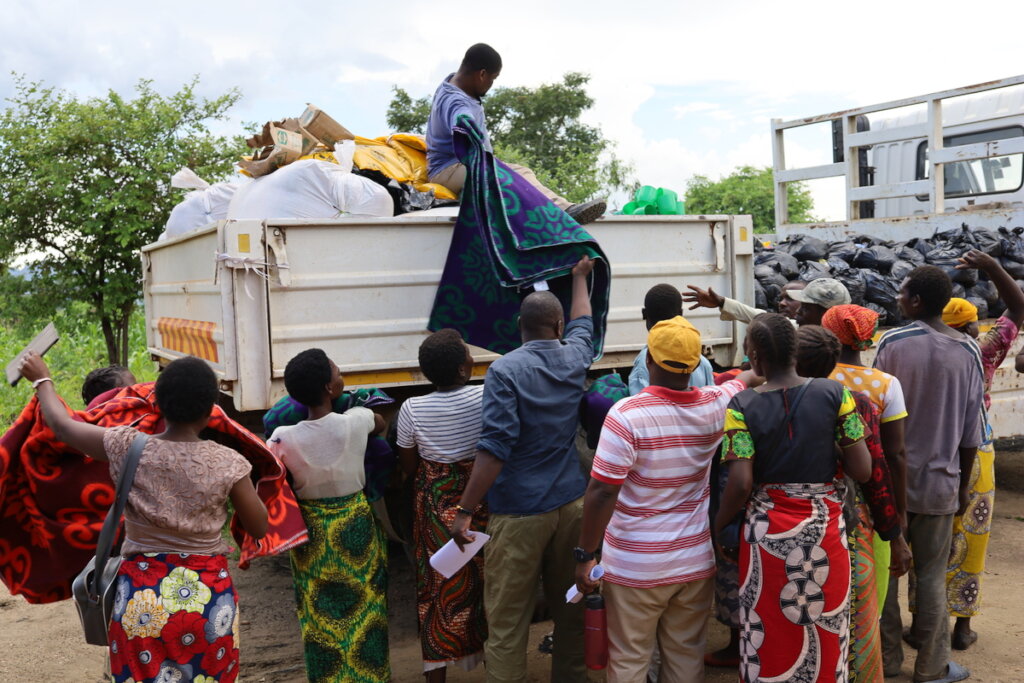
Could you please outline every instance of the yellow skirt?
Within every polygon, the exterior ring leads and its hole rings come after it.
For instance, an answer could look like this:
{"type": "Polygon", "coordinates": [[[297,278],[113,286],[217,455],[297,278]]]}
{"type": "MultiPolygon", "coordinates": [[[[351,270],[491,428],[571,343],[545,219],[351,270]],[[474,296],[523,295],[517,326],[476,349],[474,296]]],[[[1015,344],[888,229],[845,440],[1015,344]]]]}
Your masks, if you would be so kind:
{"type": "Polygon", "coordinates": [[[978,614],[980,607],[981,576],[983,572],[991,528],[995,488],[994,483],[994,447],[989,444],[979,447],[971,477],[970,501],[965,514],[954,518],[954,522],[950,560],[947,570],[947,604],[951,616],[968,618],[978,614]]]}

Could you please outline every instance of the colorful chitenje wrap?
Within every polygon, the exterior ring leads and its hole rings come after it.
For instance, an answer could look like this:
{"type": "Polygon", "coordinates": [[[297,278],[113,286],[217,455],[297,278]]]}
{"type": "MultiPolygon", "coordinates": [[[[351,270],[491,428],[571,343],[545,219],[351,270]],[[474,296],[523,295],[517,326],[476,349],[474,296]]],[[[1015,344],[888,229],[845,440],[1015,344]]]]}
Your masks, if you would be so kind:
{"type": "Polygon", "coordinates": [[[581,404],[581,421],[586,433],[587,443],[590,448],[596,448],[605,418],[612,407],[616,402],[629,396],[629,391],[628,387],[619,374],[613,372],[594,380],[585,392],[581,404]]]}
{"type": "Polygon", "coordinates": [[[141,683],[151,681],[173,681],[213,683],[233,683],[239,675],[239,635],[238,600],[224,555],[154,554],[130,554],[122,563],[116,581],[114,609],[109,630],[110,667],[114,683],[141,683]]]}
{"type": "Polygon", "coordinates": [[[565,277],[584,254],[597,259],[590,284],[593,311],[595,359],[601,356],[607,322],[611,277],[609,263],[594,238],[567,214],[484,148],[482,133],[468,116],[462,115],[453,131],[456,155],[468,169],[459,214],[427,329],[456,328],[468,343],[502,354],[520,346],[520,337],[515,320],[522,299],[534,284],[546,282],[568,312],[571,299],[571,277],[565,277]]]}
{"type": "MultiPolygon", "coordinates": [[[[420,459],[416,475],[414,528],[413,534],[416,557],[418,618],[425,671],[458,662],[469,671],[481,658],[488,632],[483,600],[483,554],[479,553],[448,580],[430,566],[429,558],[450,540],[449,528],[455,517],[456,507],[472,473],[473,460],[444,463],[420,459]]],[[[486,532],[487,514],[485,505],[473,515],[471,527],[472,532],[486,532]]]]}
{"type": "MultiPolygon", "coordinates": [[[[29,603],[45,603],[71,598],[71,581],[93,555],[100,529],[114,496],[107,463],[93,460],[59,442],[45,424],[38,401],[33,397],[14,423],[0,439],[0,577],[12,595],[22,594],[29,603]]],[[[239,566],[245,568],[254,557],[281,553],[308,540],[295,496],[285,479],[285,469],[260,440],[215,406],[205,435],[239,452],[251,462],[257,493],[268,508],[269,522],[267,534],[259,543],[243,531],[236,517],[230,527],[241,552],[239,566]]],[[[142,383],[112,391],[109,398],[86,411],[70,411],[77,420],[106,427],[129,425],[150,435],[163,430],[163,422],[155,401],[153,383],[142,383]]]]}
{"type": "Polygon", "coordinates": [[[291,551],[291,563],[298,615],[303,641],[306,671],[310,683],[345,681],[364,683],[384,683],[390,679],[387,607],[387,550],[384,535],[361,490],[347,496],[300,500],[302,514],[310,531],[310,542],[291,551]]]}

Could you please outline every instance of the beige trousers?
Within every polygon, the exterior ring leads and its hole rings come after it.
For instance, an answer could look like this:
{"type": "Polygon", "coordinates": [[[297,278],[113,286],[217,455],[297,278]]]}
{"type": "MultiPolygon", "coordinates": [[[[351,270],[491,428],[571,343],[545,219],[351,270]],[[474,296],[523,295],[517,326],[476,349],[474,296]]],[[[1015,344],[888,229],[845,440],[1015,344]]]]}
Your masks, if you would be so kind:
{"type": "Polygon", "coordinates": [[[704,653],[707,635],[707,623],[712,602],[714,577],[650,588],[633,588],[607,583],[602,584],[602,594],[606,601],[609,649],[608,683],[643,683],[646,679],[652,653],[656,645],[660,648],[661,662],[658,681],[662,683],[698,683],[704,680],[704,653]]]}
{"type": "MultiPolygon", "coordinates": [[[[461,194],[466,178],[466,167],[460,163],[455,163],[441,170],[429,178],[429,182],[443,185],[457,195],[461,194]]],[[[507,164],[510,168],[538,190],[548,199],[561,209],[566,210],[573,204],[552,191],[540,183],[533,171],[527,167],[515,164],[507,164]]]]}
{"type": "Polygon", "coordinates": [[[551,661],[551,680],[560,683],[582,683],[586,680],[583,645],[583,606],[565,604],[566,589],[575,582],[575,562],[572,551],[579,538],[583,501],[582,497],[550,512],[524,516],[491,514],[487,530],[492,539],[484,546],[485,568],[484,600],[490,634],[485,646],[488,683],[518,683],[527,681],[527,654],[529,630],[538,581],[542,581],[544,590],[554,621],[554,649],[551,661]]]}

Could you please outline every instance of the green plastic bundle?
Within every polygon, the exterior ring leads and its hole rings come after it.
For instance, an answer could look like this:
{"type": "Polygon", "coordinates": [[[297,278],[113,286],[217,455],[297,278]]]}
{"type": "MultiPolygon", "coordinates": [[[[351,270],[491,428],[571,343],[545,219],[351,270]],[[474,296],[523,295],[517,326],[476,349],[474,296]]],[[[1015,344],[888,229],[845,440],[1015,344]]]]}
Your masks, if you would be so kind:
{"type": "Polygon", "coordinates": [[[675,191],[664,188],[657,188],[645,185],[636,190],[633,200],[625,205],[621,211],[622,215],[685,215],[685,202],[679,199],[675,191]]]}

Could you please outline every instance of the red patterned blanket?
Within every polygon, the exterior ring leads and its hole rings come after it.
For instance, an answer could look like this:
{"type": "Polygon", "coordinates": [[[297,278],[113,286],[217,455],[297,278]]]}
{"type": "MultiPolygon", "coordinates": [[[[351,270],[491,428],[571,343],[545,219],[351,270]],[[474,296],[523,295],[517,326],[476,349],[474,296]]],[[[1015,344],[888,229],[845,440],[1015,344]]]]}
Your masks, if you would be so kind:
{"type": "MultiPolygon", "coordinates": [[[[107,463],[96,461],[58,442],[44,422],[38,403],[34,397],[0,440],[0,578],[12,594],[22,594],[29,603],[46,603],[70,598],[70,583],[94,553],[99,532],[114,495],[107,463]]],[[[280,553],[309,540],[294,494],[286,481],[284,468],[259,439],[215,406],[209,425],[217,441],[237,450],[252,463],[257,492],[269,511],[269,526],[266,536],[258,541],[243,532],[237,519],[231,521],[232,534],[241,551],[239,566],[244,569],[253,558],[280,553]]],[[[75,419],[105,427],[129,425],[152,435],[164,429],[154,397],[154,383],[143,383],[113,391],[110,398],[85,411],[71,411],[75,419]]]]}

